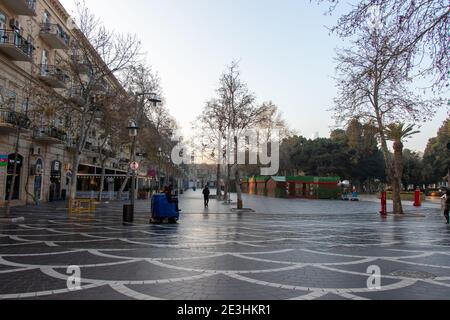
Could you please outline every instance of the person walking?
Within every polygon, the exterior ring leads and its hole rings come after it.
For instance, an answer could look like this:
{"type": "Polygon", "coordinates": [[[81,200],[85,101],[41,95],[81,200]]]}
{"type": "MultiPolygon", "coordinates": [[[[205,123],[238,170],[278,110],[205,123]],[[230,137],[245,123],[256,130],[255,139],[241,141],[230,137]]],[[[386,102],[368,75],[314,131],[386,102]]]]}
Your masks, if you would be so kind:
{"type": "Polygon", "coordinates": [[[204,204],[205,208],[208,208],[209,207],[209,203],[210,191],[208,187],[209,186],[205,186],[204,190],[203,188],[204,204]]]}
{"type": "Polygon", "coordinates": [[[450,202],[450,189],[446,191],[446,196],[444,204],[444,215],[446,219],[446,223],[449,224],[449,220],[450,202]]]}

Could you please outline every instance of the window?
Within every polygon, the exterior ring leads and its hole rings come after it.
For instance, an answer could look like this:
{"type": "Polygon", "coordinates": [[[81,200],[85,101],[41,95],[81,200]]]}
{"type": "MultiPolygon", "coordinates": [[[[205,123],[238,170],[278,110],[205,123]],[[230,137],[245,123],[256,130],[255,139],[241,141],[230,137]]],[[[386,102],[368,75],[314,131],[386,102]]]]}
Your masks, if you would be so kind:
{"type": "Polygon", "coordinates": [[[46,50],[42,50],[41,63],[41,75],[47,75],[48,61],[48,52],[46,50]]]}
{"type": "Polygon", "coordinates": [[[28,99],[24,99],[22,102],[21,107],[21,112],[25,114],[26,114],[29,108],[29,103],[28,99]]]}
{"type": "Polygon", "coordinates": [[[0,86],[0,108],[7,108],[15,111],[16,107],[17,96],[16,92],[6,89],[0,86]]]}
{"type": "Polygon", "coordinates": [[[43,14],[43,23],[46,24],[50,24],[50,15],[48,11],[46,9],[43,14]]]}
{"type": "Polygon", "coordinates": [[[6,38],[5,30],[7,29],[6,26],[6,15],[2,12],[0,10],[0,42],[5,42],[6,38]]]}

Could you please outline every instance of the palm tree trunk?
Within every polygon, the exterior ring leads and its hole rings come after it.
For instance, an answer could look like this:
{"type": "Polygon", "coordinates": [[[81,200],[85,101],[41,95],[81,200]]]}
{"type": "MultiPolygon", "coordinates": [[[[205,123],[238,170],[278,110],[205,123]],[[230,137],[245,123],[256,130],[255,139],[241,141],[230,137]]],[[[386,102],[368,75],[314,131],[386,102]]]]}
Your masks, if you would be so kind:
{"type": "Polygon", "coordinates": [[[401,192],[403,168],[403,159],[402,155],[403,151],[403,147],[402,143],[398,141],[394,143],[394,154],[393,175],[392,184],[393,194],[392,196],[393,200],[394,214],[400,215],[403,214],[403,209],[401,199],[401,192]]]}

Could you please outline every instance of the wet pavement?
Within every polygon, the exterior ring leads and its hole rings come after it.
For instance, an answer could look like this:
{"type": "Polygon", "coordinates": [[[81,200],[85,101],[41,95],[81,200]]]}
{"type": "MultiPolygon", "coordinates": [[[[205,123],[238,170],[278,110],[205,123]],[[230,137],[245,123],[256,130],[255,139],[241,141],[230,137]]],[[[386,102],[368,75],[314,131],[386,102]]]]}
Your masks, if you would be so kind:
{"type": "Polygon", "coordinates": [[[148,202],[139,202],[134,225],[122,225],[122,203],[102,204],[95,215],[68,216],[63,203],[35,207],[15,208],[14,215],[25,217],[25,222],[18,224],[0,223],[0,299],[107,299],[248,300],[292,299],[297,300],[328,299],[450,299],[450,227],[444,224],[444,219],[439,209],[429,206],[422,208],[406,207],[408,214],[400,219],[390,216],[384,220],[378,215],[379,205],[372,201],[351,202],[272,199],[258,196],[245,196],[244,206],[254,209],[255,213],[233,214],[229,206],[211,199],[210,209],[204,209],[200,191],[190,191],[181,196],[180,206],[183,211],[179,223],[175,225],[149,225],[148,202]],[[72,291],[68,287],[68,266],[79,266],[81,273],[81,288],[72,291]],[[369,272],[375,267],[382,272],[380,287],[369,272]]]}

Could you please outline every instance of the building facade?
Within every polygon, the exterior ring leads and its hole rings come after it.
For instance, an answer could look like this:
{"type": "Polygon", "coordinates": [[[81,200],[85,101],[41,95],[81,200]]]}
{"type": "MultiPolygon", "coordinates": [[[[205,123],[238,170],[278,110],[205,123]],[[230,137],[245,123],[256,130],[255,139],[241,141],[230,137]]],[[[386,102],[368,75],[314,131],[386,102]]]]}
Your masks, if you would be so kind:
{"type": "MultiPolygon", "coordinates": [[[[71,81],[64,67],[63,61],[71,60],[80,63],[75,57],[72,49],[77,41],[86,41],[78,30],[73,30],[70,17],[58,0],[0,0],[0,206],[4,204],[12,193],[13,204],[18,205],[60,200],[66,197],[73,171],[71,165],[75,150],[72,137],[67,128],[72,118],[64,113],[52,113],[52,103],[63,101],[75,102],[81,98],[81,94],[71,81]],[[38,92],[44,92],[48,98],[44,106],[38,102],[38,92]],[[51,97],[65,97],[51,102],[51,97]]],[[[94,126],[88,137],[79,168],[78,181],[78,191],[83,195],[99,190],[101,171],[98,147],[95,142],[98,137],[94,126]]],[[[124,148],[119,156],[108,157],[106,162],[105,191],[110,195],[120,189],[128,170],[130,154],[128,149],[124,148]]],[[[137,184],[142,188],[149,186],[153,178],[146,167],[141,167],[137,184]]],[[[111,75],[104,79],[105,83],[101,90],[123,90],[115,77],[111,75]]],[[[106,148],[100,152],[109,153],[110,149],[106,148]]]]}

